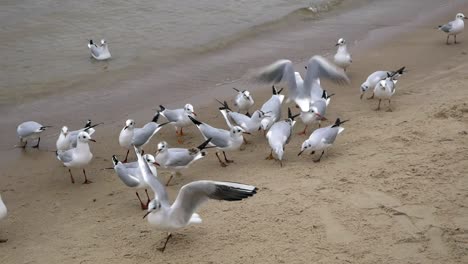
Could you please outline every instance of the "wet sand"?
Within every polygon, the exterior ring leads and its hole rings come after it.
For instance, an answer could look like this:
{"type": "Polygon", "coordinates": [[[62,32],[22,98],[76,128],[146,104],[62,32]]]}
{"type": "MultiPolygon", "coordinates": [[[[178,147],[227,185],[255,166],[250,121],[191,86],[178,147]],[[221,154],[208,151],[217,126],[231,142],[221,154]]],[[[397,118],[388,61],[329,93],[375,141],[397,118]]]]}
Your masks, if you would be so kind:
{"type": "MultiPolygon", "coordinates": [[[[225,180],[253,184],[260,188],[257,195],[243,202],[209,202],[199,212],[204,222],[176,233],[163,254],[156,249],[164,239],[165,233],[152,229],[144,219],[133,190],[124,187],[112,170],[103,170],[112,165],[111,154],[126,154],[118,145],[117,138],[124,119],[131,116],[140,124],[150,119],[153,111],[149,109],[126,108],[127,115],[118,112],[106,114],[115,117],[97,130],[94,138],[99,142],[91,147],[95,157],[87,171],[93,185],[80,185],[80,172],[75,170],[76,185],[70,183],[67,170],[56,160],[53,152],[55,137],[45,136],[42,150],[2,150],[1,192],[10,214],[7,220],[0,222],[0,238],[7,238],[9,242],[0,244],[0,263],[7,263],[325,263],[468,263],[468,212],[466,208],[468,184],[466,158],[468,138],[467,71],[468,35],[459,36],[460,44],[445,46],[444,34],[427,25],[400,31],[384,44],[373,43],[366,52],[351,47],[354,63],[348,71],[352,81],[349,86],[340,87],[325,83],[325,88],[335,93],[327,114],[329,121],[339,117],[350,120],[334,146],[319,163],[312,163],[312,157],[296,155],[305,136],[294,136],[287,146],[283,168],[276,162],[263,159],[270,151],[261,133],[248,138],[252,142],[243,149],[230,155],[236,162],[226,168],[220,168],[212,149],[208,156],[175,180],[168,189],[172,200],[183,183],[201,179],[225,180]],[[399,81],[392,103],[393,112],[386,112],[386,101],[382,111],[373,111],[378,103],[373,100],[359,100],[358,88],[367,75],[377,69],[393,69],[403,65],[408,66],[408,74],[399,81]]],[[[195,109],[200,118],[220,127],[225,125],[221,115],[213,110],[217,107],[213,102],[195,109]]],[[[452,18],[455,13],[468,7],[465,3],[443,11],[423,22],[436,25],[452,18]]],[[[147,147],[147,152],[153,152],[158,141],[163,139],[178,147],[173,128],[165,128],[147,147]]],[[[187,130],[184,146],[197,146],[202,140],[196,127],[187,130]]],[[[256,108],[270,96],[268,87],[255,89],[256,108]]],[[[160,177],[167,178],[169,172],[159,169],[160,177]]],[[[302,124],[297,122],[295,132],[302,130],[302,124]]],[[[385,31],[370,33],[372,39],[385,31]]],[[[211,96],[221,96],[224,92],[217,90],[211,96]]]]}

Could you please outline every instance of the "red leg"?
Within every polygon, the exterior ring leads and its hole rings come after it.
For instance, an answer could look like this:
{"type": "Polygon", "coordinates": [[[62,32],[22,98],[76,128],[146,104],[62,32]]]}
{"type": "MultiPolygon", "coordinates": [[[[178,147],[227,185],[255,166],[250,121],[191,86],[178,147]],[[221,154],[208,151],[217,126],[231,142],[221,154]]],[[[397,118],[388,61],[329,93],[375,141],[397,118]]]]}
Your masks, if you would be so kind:
{"type": "Polygon", "coordinates": [[[219,161],[221,166],[224,167],[228,166],[227,165],[227,164],[223,162],[220,158],[218,154],[218,152],[216,152],[216,155],[219,161]]]}
{"type": "Polygon", "coordinates": [[[147,205],[144,204],[141,199],[138,192],[136,192],[136,194],[140,202],[141,208],[142,210],[146,210],[147,209],[147,205]]]}
{"type": "Polygon", "coordinates": [[[309,125],[306,125],[303,131],[297,134],[300,135],[306,135],[306,130],[308,126],[309,125]]]}
{"type": "Polygon", "coordinates": [[[126,156],[124,161],[123,162],[123,163],[127,163],[128,157],[130,150],[127,150],[126,156]]]}

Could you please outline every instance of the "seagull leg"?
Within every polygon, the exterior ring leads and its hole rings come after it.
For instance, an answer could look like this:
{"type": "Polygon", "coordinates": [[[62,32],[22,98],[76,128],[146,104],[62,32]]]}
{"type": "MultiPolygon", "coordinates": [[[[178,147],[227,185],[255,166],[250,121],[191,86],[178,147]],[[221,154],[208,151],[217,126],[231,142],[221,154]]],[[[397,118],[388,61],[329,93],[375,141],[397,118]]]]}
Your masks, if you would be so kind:
{"type": "Polygon", "coordinates": [[[83,184],[89,184],[93,182],[89,180],[88,181],[87,176],[85,170],[86,169],[83,169],[83,173],[85,178],[85,182],[84,180],[83,184]]]}
{"type": "Polygon", "coordinates": [[[147,205],[144,204],[141,199],[138,192],[136,192],[136,194],[140,202],[141,208],[142,210],[146,210],[147,209],[147,205]]]}
{"type": "Polygon", "coordinates": [[[309,125],[306,125],[303,131],[298,133],[297,135],[306,135],[306,130],[308,126],[309,125]]]}
{"type": "Polygon", "coordinates": [[[73,176],[71,172],[71,169],[69,169],[69,172],[72,184],[76,183],[75,182],[73,176]]]}
{"type": "Polygon", "coordinates": [[[456,35],[454,35],[454,44],[457,44],[456,37],[456,35]]]}
{"type": "Polygon", "coordinates": [[[159,251],[164,252],[164,251],[169,240],[172,236],[173,235],[169,232],[168,231],[167,236],[165,242],[163,246],[164,247],[158,248],[159,251]]]}
{"type": "Polygon", "coordinates": [[[244,144],[249,144],[251,143],[247,141],[245,137],[243,137],[243,140],[244,144]]]}
{"type": "Polygon", "coordinates": [[[150,197],[149,197],[147,189],[145,189],[145,192],[147,197],[146,210],[148,206],[151,201],[150,197]]]}
{"type": "Polygon", "coordinates": [[[127,163],[128,159],[128,156],[130,151],[128,148],[126,155],[125,159],[124,159],[123,163],[127,163]]]}
{"type": "Polygon", "coordinates": [[[387,112],[392,112],[391,105],[391,101],[389,98],[389,102],[387,112]]]}
{"type": "Polygon", "coordinates": [[[314,162],[320,162],[321,159],[325,151],[323,150],[320,156],[317,160],[314,160],[314,162]]]}
{"type": "Polygon", "coordinates": [[[372,93],[372,95],[366,99],[369,100],[374,99],[374,93],[372,93]]]}
{"type": "Polygon", "coordinates": [[[447,35],[446,44],[449,45],[449,36],[451,35],[447,35]]]}
{"type": "Polygon", "coordinates": [[[379,99],[378,107],[377,107],[376,111],[379,111],[380,109],[381,99],[379,99]]]}
{"type": "Polygon", "coordinates": [[[173,178],[174,176],[174,175],[172,172],[171,175],[169,179],[166,183],[166,184],[164,185],[169,186],[169,184],[173,178]]]}
{"type": "Polygon", "coordinates": [[[273,160],[274,158],[272,152],[272,151],[271,149],[270,155],[265,158],[267,160],[273,160]]]}
{"type": "Polygon", "coordinates": [[[180,130],[180,136],[184,136],[183,129],[183,127],[181,127],[180,130]]]}
{"type": "Polygon", "coordinates": [[[235,161],[231,160],[228,160],[226,156],[225,151],[223,151],[224,158],[226,163],[232,163],[235,161]]]}
{"type": "Polygon", "coordinates": [[[280,167],[284,167],[283,166],[282,160],[279,160],[280,166],[280,167]]]}
{"type": "Polygon", "coordinates": [[[223,162],[220,158],[218,154],[218,152],[216,152],[216,155],[219,161],[221,166],[224,167],[228,166],[227,165],[227,164],[223,162]]]}
{"type": "Polygon", "coordinates": [[[41,138],[39,137],[36,145],[31,148],[39,148],[39,145],[41,138]]]}

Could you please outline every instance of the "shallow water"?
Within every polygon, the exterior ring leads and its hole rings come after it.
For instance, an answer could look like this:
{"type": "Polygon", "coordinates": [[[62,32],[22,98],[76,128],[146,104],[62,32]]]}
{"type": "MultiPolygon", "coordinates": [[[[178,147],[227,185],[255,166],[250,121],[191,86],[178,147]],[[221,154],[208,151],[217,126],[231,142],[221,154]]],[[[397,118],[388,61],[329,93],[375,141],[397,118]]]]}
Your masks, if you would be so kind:
{"type": "Polygon", "coordinates": [[[310,4],[319,12],[328,10],[339,4],[343,0],[263,0],[249,1],[245,0],[227,1],[205,0],[194,1],[182,0],[129,0],[121,1],[85,0],[81,1],[67,0],[9,0],[0,2],[0,58],[0,80],[0,103],[8,103],[24,101],[28,97],[35,97],[70,89],[69,85],[96,78],[96,74],[113,72],[146,62],[156,64],[160,61],[169,60],[176,55],[202,52],[222,46],[229,42],[246,35],[255,26],[278,20],[287,15],[310,4]],[[107,38],[113,58],[112,62],[97,64],[90,59],[86,44],[91,37],[97,41],[101,38],[107,38]]]}

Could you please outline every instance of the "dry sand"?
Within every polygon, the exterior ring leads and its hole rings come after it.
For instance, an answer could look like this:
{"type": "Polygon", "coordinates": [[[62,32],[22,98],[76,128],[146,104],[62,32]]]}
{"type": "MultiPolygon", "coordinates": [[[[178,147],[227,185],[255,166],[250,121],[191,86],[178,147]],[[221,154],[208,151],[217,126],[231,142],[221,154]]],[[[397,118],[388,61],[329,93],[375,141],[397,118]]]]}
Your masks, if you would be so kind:
{"type": "MultiPolygon", "coordinates": [[[[466,162],[468,150],[468,61],[468,35],[459,36],[460,44],[445,46],[443,34],[429,27],[420,27],[418,32],[404,33],[366,54],[356,53],[349,73],[353,83],[348,87],[324,86],[336,94],[327,112],[330,120],[340,117],[351,120],[344,125],[346,129],[320,163],[313,163],[310,156],[296,157],[304,136],[294,136],[286,149],[284,168],[274,161],[264,160],[270,150],[261,133],[249,138],[252,143],[245,146],[245,150],[229,154],[236,162],[226,168],[220,168],[212,149],[207,157],[175,180],[168,189],[172,199],[183,184],[200,179],[225,180],[252,184],[260,187],[257,195],[240,203],[211,202],[199,210],[204,224],[189,227],[175,234],[164,253],[157,251],[166,234],[154,229],[144,220],[133,190],[123,186],[112,170],[102,170],[111,166],[111,154],[125,154],[116,142],[122,124],[117,123],[99,128],[95,137],[99,143],[91,145],[95,158],[87,170],[93,185],[80,185],[80,170],[75,170],[76,185],[70,183],[67,170],[56,161],[53,152],[28,149],[22,154],[22,158],[1,169],[1,194],[10,211],[8,219],[0,223],[0,238],[7,238],[9,242],[0,244],[0,263],[345,263],[468,263],[468,167],[466,162]],[[392,104],[393,112],[386,112],[386,101],[382,111],[374,111],[377,101],[359,100],[358,88],[367,75],[377,69],[396,68],[403,65],[409,69],[408,74],[400,79],[392,104]],[[103,138],[108,131],[112,138],[103,138]]],[[[201,120],[209,120],[212,125],[225,126],[213,103],[196,110],[201,120]]],[[[164,139],[177,146],[173,129],[165,129],[146,149],[153,152],[158,141],[164,139]]],[[[188,129],[184,146],[194,146],[203,141],[195,127],[188,129]]],[[[254,94],[257,108],[269,95],[268,87],[254,94]]],[[[137,117],[140,124],[153,113],[148,112],[146,117],[137,117]]],[[[166,178],[169,173],[161,169],[159,174],[166,178]]],[[[304,128],[298,121],[295,132],[304,128]]],[[[51,150],[55,147],[50,144],[43,147],[51,150]]]]}

